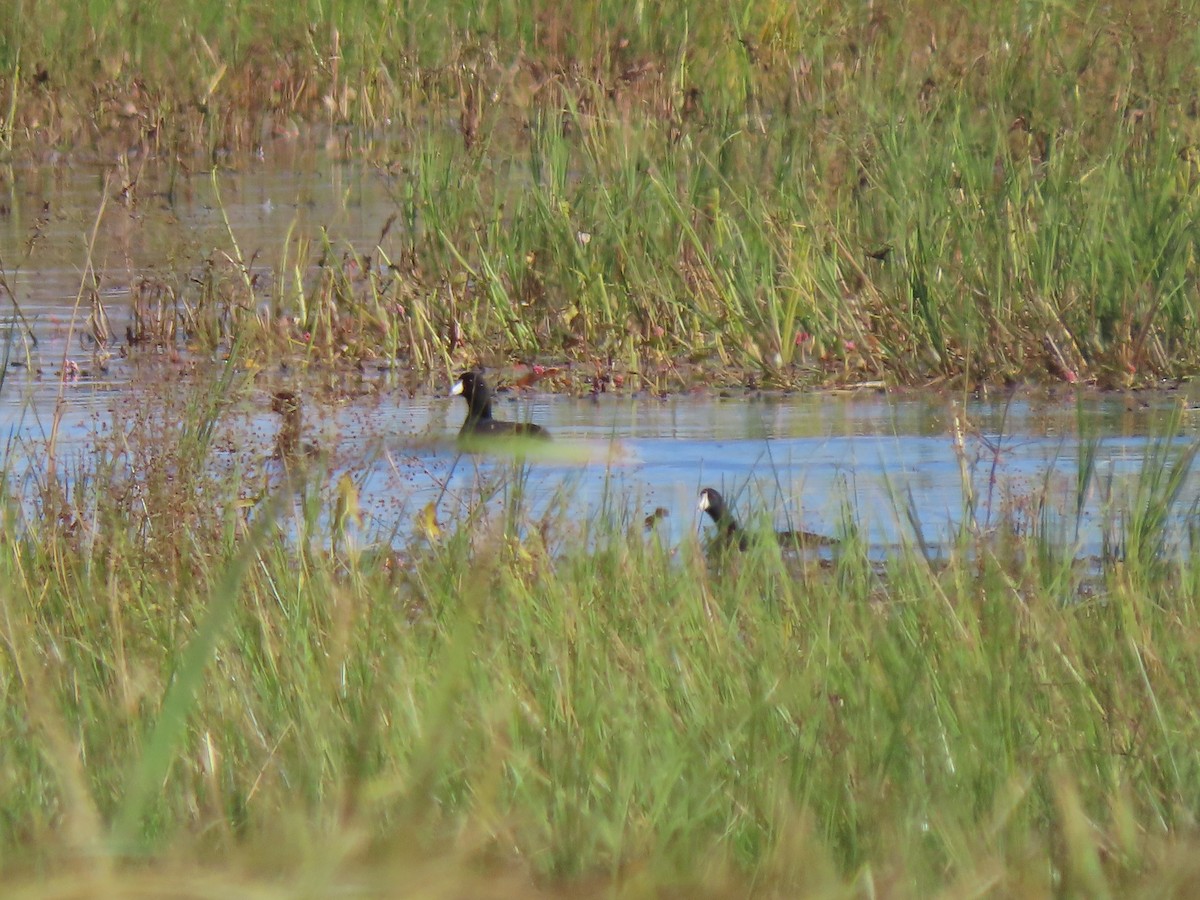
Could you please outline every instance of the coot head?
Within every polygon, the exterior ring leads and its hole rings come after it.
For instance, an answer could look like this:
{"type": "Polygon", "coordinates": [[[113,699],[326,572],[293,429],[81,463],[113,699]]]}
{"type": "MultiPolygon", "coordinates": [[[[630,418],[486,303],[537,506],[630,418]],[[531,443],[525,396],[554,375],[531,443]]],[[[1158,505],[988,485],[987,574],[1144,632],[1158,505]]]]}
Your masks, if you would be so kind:
{"type": "Polygon", "coordinates": [[[736,522],[729,513],[722,495],[716,489],[705,487],[699,494],[698,508],[707,513],[714,522],[724,527],[736,529],[736,522]]]}
{"type": "Polygon", "coordinates": [[[461,373],[457,381],[451,389],[450,396],[462,395],[468,405],[468,418],[487,419],[492,418],[491,403],[491,391],[480,373],[473,371],[466,371],[461,373]]]}

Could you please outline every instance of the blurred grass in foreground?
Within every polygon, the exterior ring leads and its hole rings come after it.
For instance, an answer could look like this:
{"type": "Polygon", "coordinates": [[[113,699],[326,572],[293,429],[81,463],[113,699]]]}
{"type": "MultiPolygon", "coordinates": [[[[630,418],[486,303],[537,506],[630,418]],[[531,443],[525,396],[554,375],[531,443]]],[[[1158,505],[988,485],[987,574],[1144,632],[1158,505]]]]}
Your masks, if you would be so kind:
{"type": "MultiPolygon", "coordinates": [[[[368,544],[353,529],[351,488],[312,472],[291,503],[273,500],[236,473],[216,473],[195,435],[210,434],[226,389],[215,387],[171,415],[96,438],[95,476],[83,463],[43,478],[35,506],[8,500],[0,549],[0,880],[31,895],[243,892],[420,896],[686,893],[702,895],[1006,895],[1182,893],[1194,882],[1200,785],[1196,550],[1168,541],[1168,522],[1180,520],[1177,468],[1195,452],[1163,442],[1148,454],[1124,555],[1082,565],[1054,550],[1036,521],[996,521],[987,534],[968,527],[943,561],[929,563],[915,542],[880,565],[849,528],[832,567],[785,558],[771,541],[711,565],[693,540],[665,548],[619,498],[584,522],[563,502],[532,518],[519,464],[496,470],[502,502],[419,532],[400,550],[368,544]]],[[[1078,478],[1083,492],[1094,478],[1084,452],[1078,478]]]]}

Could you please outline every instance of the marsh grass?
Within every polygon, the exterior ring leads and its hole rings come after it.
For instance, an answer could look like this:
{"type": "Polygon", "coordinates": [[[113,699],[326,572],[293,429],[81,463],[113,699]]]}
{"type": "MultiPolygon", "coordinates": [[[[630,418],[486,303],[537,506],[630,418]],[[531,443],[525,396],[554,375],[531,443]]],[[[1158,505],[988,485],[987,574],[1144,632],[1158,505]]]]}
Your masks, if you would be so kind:
{"type": "MultiPolygon", "coordinates": [[[[160,174],[169,199],[186,173],[233,166],[278,142],[329,140],[330,158],[369,161],[393,203],[375,247],[347,247],[336,233],[299,235],[302,244],[243,256],[233,233],[196,292],[180,277],[185,307],[243,312],[226,321],[272,352],[293,351],[318,364],[387,358],[433,372],[471,361],[566,359],[657,391],[715,379],[781,386],[850,381],[976,384],[1034,377],[1123,387],[1195,371],[1197,322],[1190,299],[1196,275],[1196,74],[1188,8],[1093,3],[1067,8],[910,5],[902,16],[855,4],[775,2],[720,13],[673,2],[655,12],[600,1],[549,10],[515,3],[380,6],[365,2],[232,12],[203,0],[180,3],[170,22],[115,2],[90,3],[85,14],[22,0],[0,26],[0,96],[8,98],[2,144],[13,158],[53,143],[67,153],[113,146],[125,200],[160,174]]],[[[212,345],[228,337],[202,314],[184,337],[212,345]]]]}
{"type": "Polygon", "coordinates": [[[643,533],[641,510],[614,491],[592,517],[580,520],[565,496],[531,510],[527,463],[498,464],[477,508],[395,548],[335,535],[337,492],[318,468],[266,495],[215,462],[203,433],[232,390],[225,386],[98,441],[99,473],[60,464],[53,508],[9,496],[0,559],[4,710],[0,758],[3,878],[36,894],[35,873],[59,869],[54,884],[120,892],[159,878],[197,886],[219,879],[423,895],[431,878],[449,890],[562,894],[675,890],[787,896],[987,890],[1006,895],[1124,892],[1194,878],[1195,811],[1200,800],[1195,631],[1197,573],[1192,550],[1148,537],[1183,510],[1176,480],[1195,448],[1155,444],[1136,488],[1136,515],[1112,517],[1131,538],[1124,559],[1087,571],[1039,548],[1047,535],[1011,527],[1006,548],[981,528],[934,562],[912,544],[880,562],[852,528],[829,564],[801,566],[768,541],[716,567],[693,538],[673,547],[643,533]]]}

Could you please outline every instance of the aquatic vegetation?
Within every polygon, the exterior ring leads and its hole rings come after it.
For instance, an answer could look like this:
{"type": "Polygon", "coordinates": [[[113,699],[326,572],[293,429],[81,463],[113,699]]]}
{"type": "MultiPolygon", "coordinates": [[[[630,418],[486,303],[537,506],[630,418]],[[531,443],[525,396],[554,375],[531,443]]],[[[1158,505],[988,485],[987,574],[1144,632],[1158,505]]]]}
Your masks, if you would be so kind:
{"type": "MultiPolygon", "coordinates": [[[[8,98],[2,141],[8,158],[54,163],[99,152],[112,162],[109,194],[129,209],[190,194],[198,173],[228,179],[295,146],[325,145],[330,163],[370,165],[375,179],[365,190],[389,197],[373,244],[301,226],[285,246],[241,253],[242,233],[186,264],[131,292],[134,305],[165,295],[179,305],[176,317],[138,316],[135,338],[163,335],[211,349],[238,333],[268,358],[288,351],[315,365],[398,363],[437,378],[482,361],[573,362],[583,377],[658,391],[717,381],[782,386],[865,381],[974,384],[1032,378],[1118,387],[1186,376],[1197,369],[1197,321],[1189,303],[1196,274],[1196,79],[1186,10],[1094,2],[1071,8],[910,5],[901,16],[857,4],[758,3],[737,16],[703,14],[685,2],[648,12],[605,1],[538,10],[517,4],[388,7],[366,1],[232,15],[204,0],[182,3],[170,26],[121,2],[91,3],[87,15],[24,0],[0,25],[0,96],[8,98]]],[[[7,209],[23,208],[11,184],[7,209]]]]}

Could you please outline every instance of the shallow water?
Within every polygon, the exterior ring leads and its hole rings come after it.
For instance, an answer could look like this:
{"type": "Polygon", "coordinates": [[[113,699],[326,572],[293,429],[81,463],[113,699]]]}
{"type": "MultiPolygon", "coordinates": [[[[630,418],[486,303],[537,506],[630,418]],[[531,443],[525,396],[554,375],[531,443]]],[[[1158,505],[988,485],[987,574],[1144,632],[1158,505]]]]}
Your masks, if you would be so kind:
{"type": "MultiPolygon", "coordinates": [[[[854,393],[657,399],[606,395],[581,400],[537,394],[498,397],[500,418],[530,418],[548,427],[568,460],[541,458],[518,465],[511,458],[458,454],[452,439],[464,414],[460,401],[446,397],[413,397],[385,383],[376,399],[331,406],[305,400],[306,426],[330,452],[331,482],[348,473],[358,485],[370,536],[404,541],[420,508],[434,501],[443,528],[453,527],[483,493],[500,492],[487,505],[496,510],[519,484],[535,516],[562,496],[569,516],[582,522],[616,505],[634,522],[659,506],[671,513],[655,527],[673,543],[709,527],[694,507],[699,488],[714,485],[727,494],[741,517],[835,535],[855,521],[879,553],[918,536],[933,548],[947,542],[964,516],[965,485],[976,495],[975,522],[984,530],[1008,515],[1056,533],[1080,555],[1097,552],[1106,522],[1134,483],[1151,442],[1178,403],[1195,404],[1185,393],[1040,399],[1031,395],[956,402],[941,395],[854,393]],[[1077,520],[1075,492],[1081,448],[1099,439],[1095,481],[1077,520]]],[[[231,230],[243,254],[268,276],[283,247],[305,260],[325,232],[337,246],[369,251],[395,208],[392,177],[362,161],[338,162],[316,148],[280,140],[265,147],[263,157],[232,162],[213,180],[207,171],[186,172],[105,162],[4,169],[0,178],[0,253],[10,325],[5,376],[0,392],[0,435],[7,436],[10,472],[34,471],[52,431],[62,454],[85,471],[94,437],[119,422],[123,408],[150,400],[136,385],[178,376],[169,364],[158,371],[145,351],[130,359],[99,353],[85,326],[94,286],[118,337],[128,322],[130,286],[143,277],[181,285],[208,255],[232,250],[231,230]],[[133,175],[139,180],[131,202],[110,198],[97,225],[105,185],[133,175]],[[76,367],[63,383],[64,360],[76,367]]],[[[266,390],[224,414],[225,437],[213,463],[249,472],[278,465],[268,461],[277,424],[266,390]]],[[[1174,442],[1196,439],[1196,417],[1186,412],[1174,442]]],[[[1193,481],[1178,504],[1178,523],[1186,520],[1197,492],[1193,481]]]]}
{"type": "MultiPolygon", "coordinates": [[[[949,543],[964,515],[964,483],[975,492],[975,526],[984,531],[1006,520],[1040,529],[1081,556],[1098,553],[1114,514],[1129,502],[1147,453],[1181,398],[1159,395],[1129,409],[1122,398],[1090,397],[1076,405],[1035,403],[1019,399],[959,404],[931,395],[889,396],[874,394],[802,394],[762,399],[630,398],[604,395],[594,400],[545,396],[499,399],[497,417],[541,422],[554,434],[552,449],[517,461],[509,452],[459,455],[452,439],[464,415],[458,399],[384,397],[366,406],[349,404],[322,416],[312,411],[309,423],[323,445],[334,449],[332,468],[353,475],[375,534],[408,535],[422,506],[434,502],[442,528],[455,526],[482,495],[497,514],[513,491],[521,489],[535,518],[561,497],[570,520],[586,521],[606,510],[621,510],[632,525],[659,506],[670,512],[655,528],[672,543],[711,527],[695,506],[703,486],[720,487],[744,519],[838,536],[852,520],[880,556],[904,541],[923,542],[931,552],[949,543]],[[1097,442],[1095,474],[1076,525],[1076,487],[1082,447],[1097,442]],[[954,439],[956,414],[964,437],[958,448],[954,439]]],[[[1170,441],[1181,447],[1196,438],[1197,422],[1185,413],[1184,426],[1170,441]]],[[[1180,527],[1196,499],[1195,479],[1176,505],[1180,527]]],[[[271,434],[273,422],[259,416],[256,431],[271,434]]]]}
{"type": "MultiPolygon", "coordinates": [[[[304,434],[328,452],[323,481],[331,487],[345,473],[355,481],[366,520],[364,539],[408,540],[420,509],[435,502],[440,526],[452,529],[483,496],[496,514],[519,486],[534,518],[561,499],[570,519],[587,522],[604,510],[623,510],[630,524],[660,506],[670,513],[655,527],[671,543],[712,527],[695,508],[700,487],[716,486],[730,499],[740,518],[837,536],[853,521],[880,555],[908,540],[935,549],[951,541],[965,514],[965,484],[975,493],[975,525],[982,531],[1008,520],[1044,531],[1085,556],[1100,552],[1104,531],[1120,508],[1127,506],[1148,453],[1186,396],[1166,393],[1129,398],[1087,395],[1076,403],[1014,397],[962,403],[935,394],[823,393],[726,399],[603,395],[581,399],[533,393],[497,397],[498,418],[538,421],[554,434],[549,448],[517,460],[508,447],[495,454],[459,454],[454,439],[465,412],[460,398],[409,395],[387,389],[372,398],[327,406],[309,398],[304,405],[304,434]],[[1095,474],[1076,526],[1076,488],[1081,456],[1092,442],[1097,445],[1095,474]]],[[[154,393],[129,385],[85,379],[62,387],[58,453],[84,472],[93,442],[130,425],[128,407],[153,401],[154,393]]],[[[256,392],[224,413],[213,463],[252,478],[263,472],[279,480],[281,466],[270,458],[279,424],[266,391],[256,392]]],[[[11,381],[0,394],[0,433],[8,437],[10,471],[35,470],[53,425],[59,386],[49,378],[20,392],[11,381]]],[[[1171,443],[1181,448],[1197,437],[1199,413],[1186,410],[1171,443]]],[[[1197,499],[1194,476],[1175,506],[1180,531],[1197,499]]]]}
{"type": "Polygon", "coordinates": [[[283,140],[264,145],[263,155],[224,161],[215,179],[202,159],[174,168],[161,161],[146,164],[136,155],[124,160],[54,160],[51,164],[0,166],[0,315],[9,333],[7,377],[18,381],[60,373],[64,359],[72,359],[84,374],[104,379],[128,380],[130,373],[118,354],[100,356],[88,335],[87,320],[95,297],[104,308],[114,338],[113,351],[130,320],[131,287],[144,278],[183,294],[205,258],[242,255],[259,275],[269,277],[287,247],[288,265],[312,263],[327,235],[337,253],[350,247],[369,253],[396,207],[393,196],[396,180],[368,162],[336,160],[319,147],[283,140]]]}

